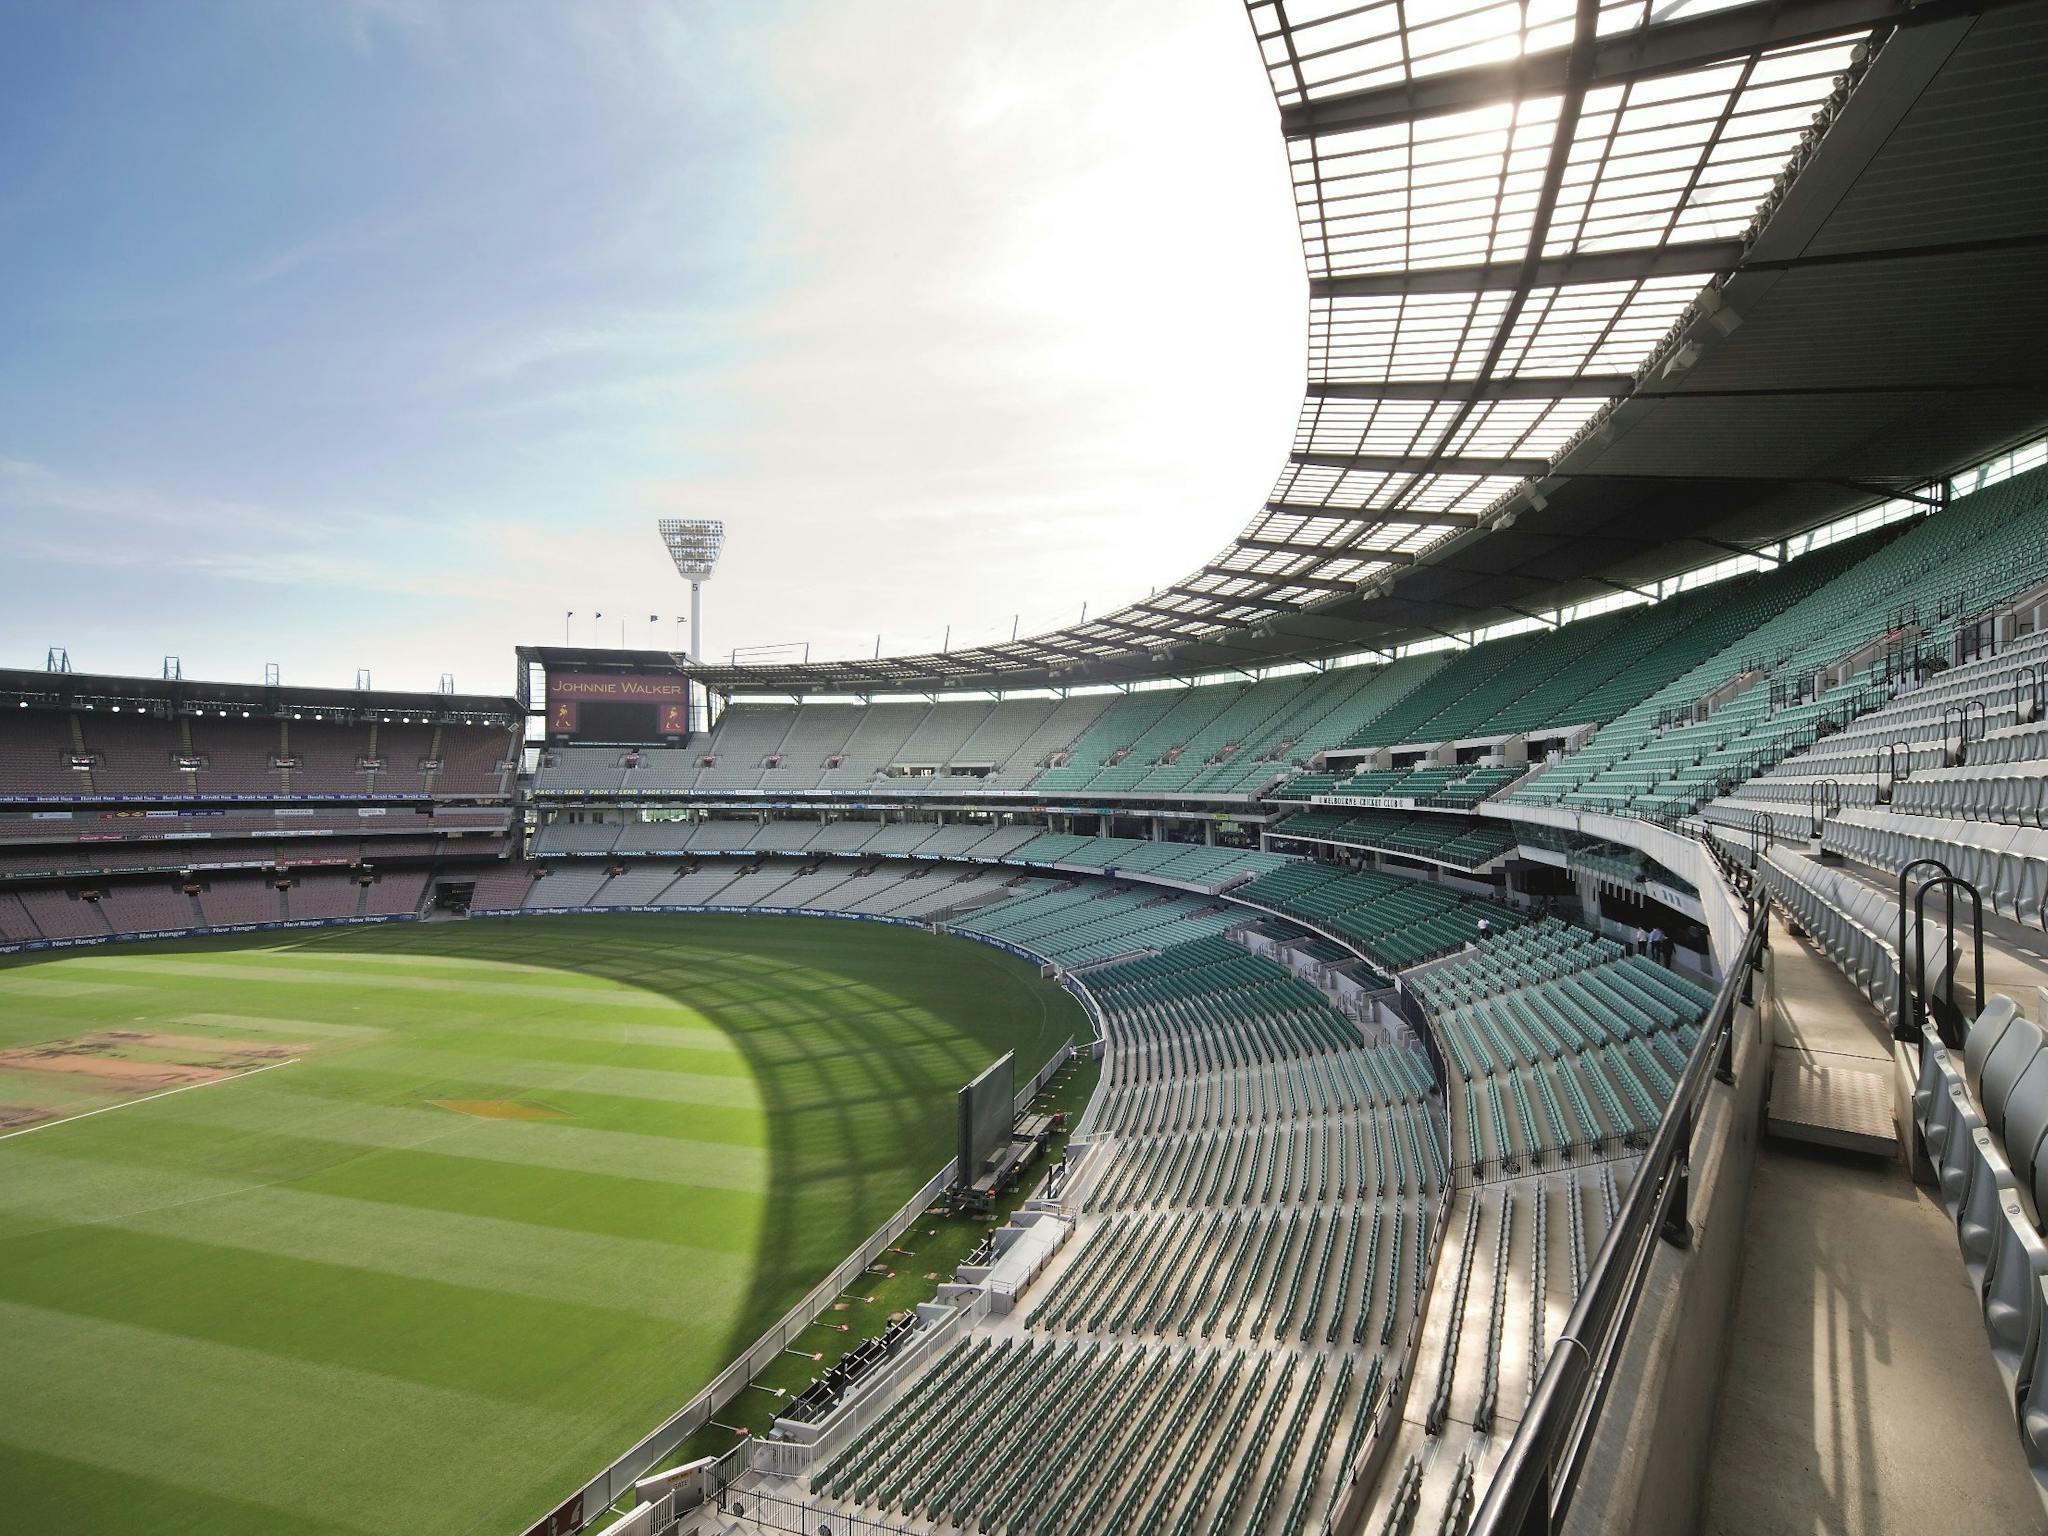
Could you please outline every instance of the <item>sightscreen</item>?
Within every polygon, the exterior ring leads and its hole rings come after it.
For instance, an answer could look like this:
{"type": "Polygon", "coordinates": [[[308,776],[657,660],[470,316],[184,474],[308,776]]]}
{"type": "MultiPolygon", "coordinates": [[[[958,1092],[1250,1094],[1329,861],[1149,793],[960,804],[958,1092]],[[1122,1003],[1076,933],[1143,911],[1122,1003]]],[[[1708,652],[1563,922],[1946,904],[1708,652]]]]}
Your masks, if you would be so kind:
{"type": "Polygon", "coordinates": [[[1014,1120],[1014,1053],[1007,1053],[960,1090],[958,1104],[958,1177],[962,1183],[974,1183],[988,1159],[1008,1143],[1014,1120]]]}
{"type": "Polygon", "coordinates": [[[547,682],[547,734],[552,738],[581,739],[597,742],[654,743],[689,735],[688,680],[677,674],[647,673],[550,673],[547,682]]]}

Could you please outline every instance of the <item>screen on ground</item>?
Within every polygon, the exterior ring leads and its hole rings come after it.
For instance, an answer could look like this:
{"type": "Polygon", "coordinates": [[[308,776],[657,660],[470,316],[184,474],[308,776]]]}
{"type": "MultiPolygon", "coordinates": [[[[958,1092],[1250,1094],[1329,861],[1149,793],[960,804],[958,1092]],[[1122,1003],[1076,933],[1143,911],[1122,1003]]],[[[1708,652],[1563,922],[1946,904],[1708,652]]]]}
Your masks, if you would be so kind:
{"type": "Polygon", "coordinates": [[[1007,1053],[959,1091],[959,1177],[965,1182],[974,1182],[992,1156],[1007,1145],[1014,1118],[1014,1053],[1007,1053]]]}

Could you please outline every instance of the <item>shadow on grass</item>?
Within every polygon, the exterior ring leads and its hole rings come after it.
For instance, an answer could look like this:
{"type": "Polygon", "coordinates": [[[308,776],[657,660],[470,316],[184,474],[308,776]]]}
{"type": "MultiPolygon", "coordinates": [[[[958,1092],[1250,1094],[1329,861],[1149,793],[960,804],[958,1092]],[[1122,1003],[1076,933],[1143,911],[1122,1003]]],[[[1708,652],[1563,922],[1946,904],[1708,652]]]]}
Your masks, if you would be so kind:
{"type": "MultiPolygon", "coordinates": [[[[770,1171],[752,1276],[719,1357],[735,1359],[952,1157],[956,1090],[1005,1050],[1016,1050],[1018,1080],[1027,1080],[1065,1038],[1087,1036],[1086,1019],[1070,995],[1023,962],[978,943],[878,924],[763,916],[618,914],[481,921],[404,929],[340,929],[308,934],[302,945],[333,957],[352,952],[501,960],[590,975],[669,997],[691,1008],[733,1041],[750,1070],[759,1100],[770,1171]]],[[[678,1403],[702,1383],[679,1384],[678,1403]]]]}

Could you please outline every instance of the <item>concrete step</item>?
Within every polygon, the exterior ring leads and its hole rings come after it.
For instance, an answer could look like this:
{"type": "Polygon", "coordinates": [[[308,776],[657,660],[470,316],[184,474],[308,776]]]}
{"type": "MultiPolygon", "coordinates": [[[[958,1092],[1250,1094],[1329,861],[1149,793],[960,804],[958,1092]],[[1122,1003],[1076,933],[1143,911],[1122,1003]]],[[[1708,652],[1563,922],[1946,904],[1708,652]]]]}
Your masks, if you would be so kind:
{"type": "Polygon", "coordinates": [[[1767,1130],[1774,1137],[1893,1159],[1898,1150],[1893,1091],[1888,1073],[1881,1067],[1838,1058],[1819,1057],[1780,1045],[1774,1054],[1771,1095],[1767,1111],[1767,1130]]]}

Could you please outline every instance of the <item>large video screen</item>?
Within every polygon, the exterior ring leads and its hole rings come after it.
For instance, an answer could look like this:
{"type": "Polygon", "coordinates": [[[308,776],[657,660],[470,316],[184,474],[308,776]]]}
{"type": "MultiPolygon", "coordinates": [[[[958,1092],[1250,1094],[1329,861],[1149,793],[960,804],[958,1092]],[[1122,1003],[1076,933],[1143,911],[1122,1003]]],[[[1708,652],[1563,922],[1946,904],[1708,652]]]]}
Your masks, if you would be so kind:
{"type": "Polygon", "coordinates": [[[547,736],[600,742],[655,743],[689,735],[688,683],[681,675],[654,673],[550,673],[547,680],[547,736]]]}
{"type": "Polygon", "coordinates": [[[960,1090],[958,1106],[958,1179],[964,1183],[975,1183],[992,1155],[1007,1146],[1015,1120],[1014,1053],[1007,1053],[960,1090]]]}

